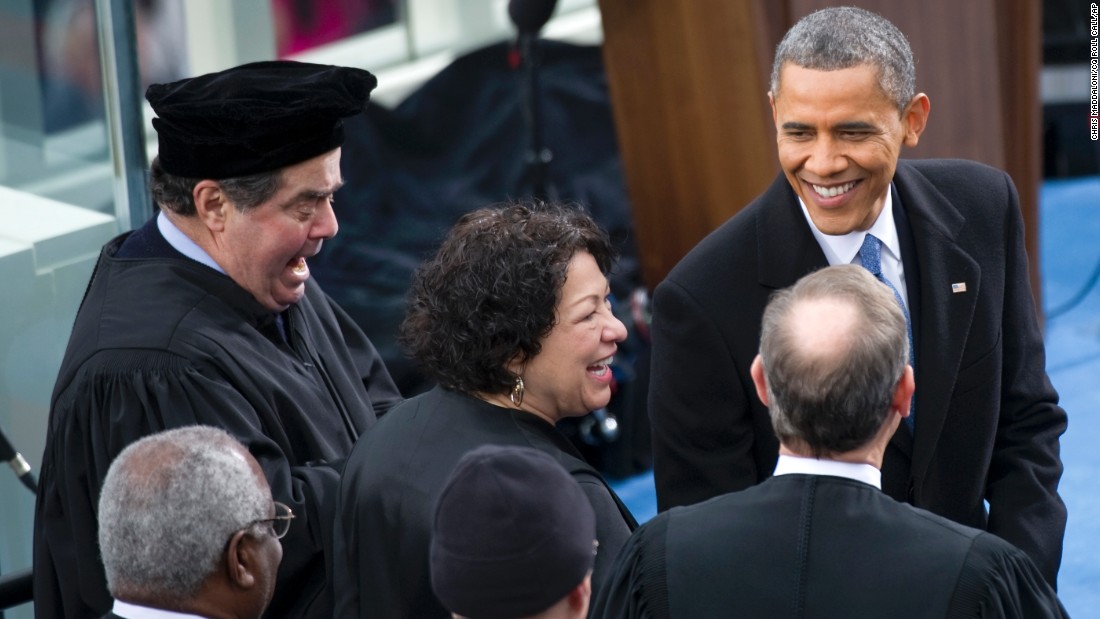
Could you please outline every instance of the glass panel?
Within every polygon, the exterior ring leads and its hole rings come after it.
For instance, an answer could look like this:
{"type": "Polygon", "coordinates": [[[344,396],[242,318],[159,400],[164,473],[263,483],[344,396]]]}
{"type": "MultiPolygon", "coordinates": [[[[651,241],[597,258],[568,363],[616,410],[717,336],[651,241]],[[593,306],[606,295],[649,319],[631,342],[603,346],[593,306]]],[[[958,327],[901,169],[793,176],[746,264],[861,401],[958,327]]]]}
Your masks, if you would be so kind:
{"type": "MultiPolygon", "coordinates": [[[[114,199],[104,105],[95,0],[7,0],[2,27],[6,44],[21,52],[9,55],[0,71],[0,185],[113,215],[114,199]]],[[[182,24],[182,0],[138,0],[134,3],[143,84],[176,79],[187,73],[182,24]]]]}

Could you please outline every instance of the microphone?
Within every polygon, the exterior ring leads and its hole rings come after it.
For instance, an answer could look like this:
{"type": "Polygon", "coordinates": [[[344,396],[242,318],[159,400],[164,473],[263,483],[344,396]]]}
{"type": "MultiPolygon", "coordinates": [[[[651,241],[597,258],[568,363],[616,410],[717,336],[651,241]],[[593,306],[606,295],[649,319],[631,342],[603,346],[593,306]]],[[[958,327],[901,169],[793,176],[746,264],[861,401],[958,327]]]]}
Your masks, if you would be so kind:
{"type": "Polygon", "coordinates": [[[521,34],[536,34],[549,20],[556,6],[556,0],[510,0],[508,6],[508,12],[511,19],[521,34]]]}
{"type": "Polygon", "coordinates": [[[0,460],[7,461],[21,482],[34,493],[37,493],[37,483],[31,471],[31,467],[22,455],[16,451],[1,428],[0,429],[0,460]]]}

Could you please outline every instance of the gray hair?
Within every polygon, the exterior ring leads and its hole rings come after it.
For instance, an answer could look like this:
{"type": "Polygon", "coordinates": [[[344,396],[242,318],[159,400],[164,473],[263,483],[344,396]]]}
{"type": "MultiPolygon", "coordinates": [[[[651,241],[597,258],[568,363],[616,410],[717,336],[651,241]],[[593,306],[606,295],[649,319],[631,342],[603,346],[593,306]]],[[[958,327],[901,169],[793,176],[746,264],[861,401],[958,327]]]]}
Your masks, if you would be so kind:
{"type": "Polygon", "coordinates": [[[905,317],[893,293],[865,269],[855,265],[826,267],[802,278],[794,285],[775,294],[766,307],[763,318],[760,351],[766,377],[770,413],[774,430],[783,443],[800,442],[809,448],[816,457],[847,452],[866,445],[874,436],[887,417],[895,390],[908,362],[909,346],[905,317]],[[849,304],[855,310],[858,330],[837,334],[847,345],[829,351],[809,350],[799,341],[793,313],[800,303],[816,300],[833,300],[849,304]]]}
{"type": "Polygon", "coordinates": [[[876,69],[881,88],[895,103],[901,114],[915,95],[915,64],[908,41],[904,34],[888,20],[874,13],[854,7],[836,7],[819,10],[803,18],[788,31],[777,47],[771,77],[770,90],[776,98],[779,94],[779,73],[785,64],[790,63],[807,69],[831,71],[869,64],[876,69]]]}
{"type": "Polygon", "coordinates": [[[257,520],[269,517],[272,504],[270,492],[245,457],[245,448],[226,432],[212,427],[190,426],[150,435],[127,446],[112,463],[103,484],[98,506],[99,542],[109,590],[113,596],[179,602],[196,596],[203,581],[218,567],[230,536],[257,520]]]}
{"type": "MultiPolygon", "coordinates": [[[[179,215],[190,217],[197,213],[193,195],[194,188],[201,179],[176,176],[165,171],[157,155],[153,160],[150,167],[150,192],[155,203],[179,215]]],[[[216,181],[226,195],[240,212],[244,212],[256,207],[273,196],[280,187],[281,179],[281,170],[273,170],[236,178],[222,179],[216,181]]]]}

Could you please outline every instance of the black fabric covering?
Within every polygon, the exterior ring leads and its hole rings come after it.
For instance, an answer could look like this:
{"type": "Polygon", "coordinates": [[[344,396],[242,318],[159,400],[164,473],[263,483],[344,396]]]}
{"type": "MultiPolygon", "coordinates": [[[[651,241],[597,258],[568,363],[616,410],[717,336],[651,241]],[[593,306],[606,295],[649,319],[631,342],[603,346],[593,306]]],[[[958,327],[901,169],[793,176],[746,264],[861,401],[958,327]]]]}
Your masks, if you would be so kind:
{"type": "Polygon", "coordinates": [[[585,579],[595,563],[596,514],[580,486],[555,458],[535,448],[505,445],[483,445],[462,456],[441,492],[436,507],[430,550],[431,581],[434,592],[448,609],[465,617],[484,619],[507,619],[534,615],[549,609],[585,579]]]}
{"type": "MultiPolygon", "coordinates": [[[[447,229],[465,212],[504,200],[530,197],[530,184],[525,177],[528,140],[521,105],[521,72],[509,66],[510,43],[499,43],[460,57],[392,110],[371,103],[364,114],[346,121],[341,171],[347,184],[335,196],[341,231],[310,264],[312,273],[376,344],[401,392],[408,397],[431,387],[396,343],[395,336],[404,312],[404,298],[414,269],[435,250],[447,229]]],[[[600,48],[539,40],[539,112],[546,147],[554,154],[548,170],[551,197],[580,203],[606,228],[621,256],[611,281],[619,316],[631,327],[629,297],[640,281],[630,208],[622,173],[600,48]]],[[[630,338],[621,344],[614,369],[621,388],[609,407],[619,418],[622,435],[610,451],[578,441],[588,460],[611,475],[629,474],[649,466],[649,434],[644,412],[645,386],[636,379],[635,361],[648,347],[632,328],[630,338]],[[624,410],[627,402],[639,412],[624,410]]],[[[579,431],[568,421],[562,431],[577,436],[579,431]]]]}
{"type": "Polygon", "coordinates": [[[220,179],[251,175],[301,162],[340,146],[344,139],[343,118],[361,113],[377,81],[373,75],[361,69],[287,61],[266,61],[245,64],[222,71],[162,84],[153,84],[147,89],[146,97],[158,117],[152,120],[158,135],[160,161],[166,171],[180,177],[220,179]]]}
{"type": "Polygon", "coordinates": [[[594,592],[589,617],[594,619],[767,618],[925,619],[930,618],[1065,619],[1066,611],[1033,562],[1020,550],[995,535],[959,524],[893,499],[867,483],[830,475],[791,474],[774,476],[750,488],[662,512],[636,530],[619,555],[603,589],[594,592]]]}
{"type": "Polygon", "coordinates": [[[36,617],[52,619],[98,616],[110,609],[111,599],[97,549],[96,502],[109,465],[123,448],[144,436],[170,428],[199,424],[224,428],[248,448],[265,473],[274,499],[291,506],[296,522],[281,542],[284,552],[273,599],[265,616],[292,618],[331,617],[333,604],[332,575],[334,513],[342,463],[362,435],[401,398],[373,346],[340,308],[310,279],[305,283],[305,295],[283,313],[286,338],[280,336],[273,313],[229,277],[181,255],[160,236],[155,219],[114,239],[104,247],[76,318],[53,393],[34,521],[34,583],[36,617]],[[134,252],[119,256],[122,246],[134,252]]]}

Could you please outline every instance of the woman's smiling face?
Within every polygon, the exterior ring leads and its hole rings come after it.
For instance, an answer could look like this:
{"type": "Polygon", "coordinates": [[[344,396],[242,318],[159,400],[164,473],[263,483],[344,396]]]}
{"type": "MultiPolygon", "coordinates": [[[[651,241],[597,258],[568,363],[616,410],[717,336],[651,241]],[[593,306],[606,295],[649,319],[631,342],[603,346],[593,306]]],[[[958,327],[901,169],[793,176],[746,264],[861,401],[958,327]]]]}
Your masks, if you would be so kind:
{"type": "Polygon", "coordinates": [[[618,343],[626,338],[626,327],[612,313],[609,298],[610,292],[607,279],[590,253],[580,251],[570,260],[555,312],[556,322],[541,343],[541,351],[514,371],[524,379],[525,391],[522,408],[553,422],[565,417],[580,416],[607,405],[611,397],[612,374],[610,364],[618,343]]]}

